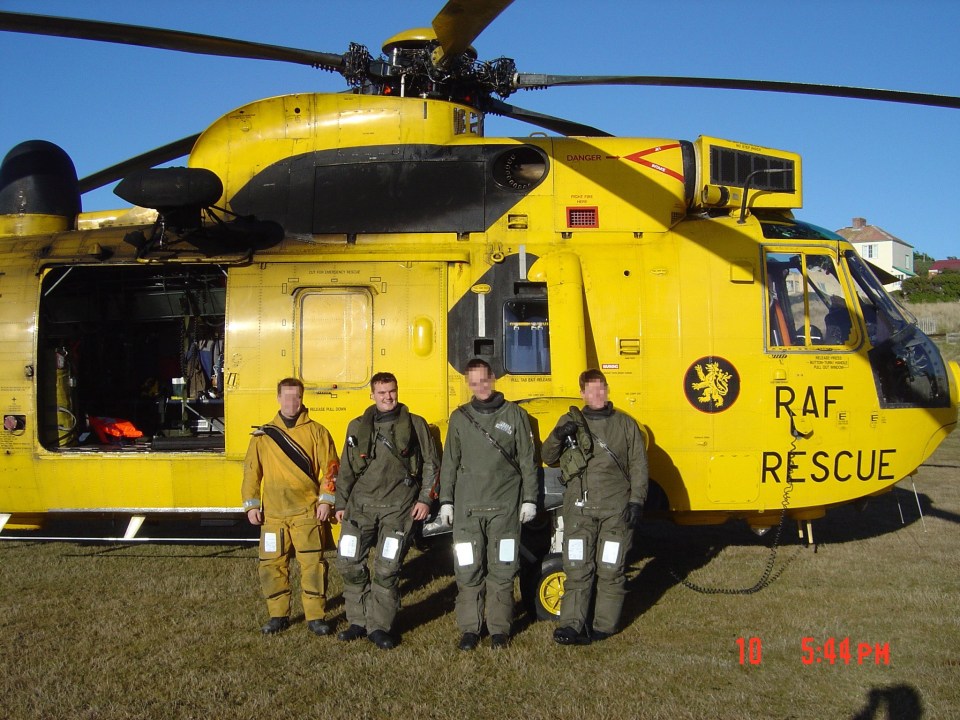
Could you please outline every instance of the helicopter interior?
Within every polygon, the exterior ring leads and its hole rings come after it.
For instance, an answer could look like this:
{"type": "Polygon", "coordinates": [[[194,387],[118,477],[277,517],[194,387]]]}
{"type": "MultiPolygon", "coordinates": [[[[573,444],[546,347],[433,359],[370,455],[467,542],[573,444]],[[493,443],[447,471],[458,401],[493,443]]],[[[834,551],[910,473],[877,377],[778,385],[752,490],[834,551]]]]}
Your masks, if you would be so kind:
{"type": "Polygon", "coordinates": [[[134,446],[154,450],[223,450],[222,366],[226,276],[218,266],[150,266],[80,267],[53,270],[44,277],[38,324],[38,378],[41,442],[48,449],[72,449],[134,446]]]}

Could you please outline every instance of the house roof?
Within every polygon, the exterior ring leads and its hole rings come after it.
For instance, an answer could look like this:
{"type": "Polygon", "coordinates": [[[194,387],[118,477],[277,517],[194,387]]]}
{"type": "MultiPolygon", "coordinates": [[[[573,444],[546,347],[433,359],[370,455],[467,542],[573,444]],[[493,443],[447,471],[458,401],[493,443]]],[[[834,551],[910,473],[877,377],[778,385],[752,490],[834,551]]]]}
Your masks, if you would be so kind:
{"type": "Polygon", "coordinates": [[[889,233],[877,226],[867,224],[865,218],[853,218],[853,226],[842,228],[836,231],[840,236],[854,244],[859,243],[872,243],[889,241],[899,243],[907,247],[914,247],[905,241],[889,233]]]}
{"type": "Polygon", "coordinates": [[[938,260],[932,263],[929,270],[935,272],[941,272],[945,270],[951,270],[960,271],[960,260],[954,259],[948,259],[946,260],[938,260]]]}

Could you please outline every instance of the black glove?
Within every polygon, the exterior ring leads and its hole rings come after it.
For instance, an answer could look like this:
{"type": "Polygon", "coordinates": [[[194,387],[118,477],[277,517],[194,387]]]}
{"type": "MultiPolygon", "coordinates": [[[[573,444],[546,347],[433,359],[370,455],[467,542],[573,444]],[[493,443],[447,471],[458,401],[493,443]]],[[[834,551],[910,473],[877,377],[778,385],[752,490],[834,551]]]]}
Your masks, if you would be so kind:
{"type": "Polygon", "coordinates": [[[569,421],[561,425],[557,426],[552,433],[561,441],[565,438],[569,436],[576,438],[576,435],[578,427],[577,422],[569,421]]]}
{"type": "Polygon", "coordinates": [[[643,511],[643,506],[641,503],[633,502],[629,502],[627,506],[627,523],[631,530],[636,530],[640,528],[643,511]]]}

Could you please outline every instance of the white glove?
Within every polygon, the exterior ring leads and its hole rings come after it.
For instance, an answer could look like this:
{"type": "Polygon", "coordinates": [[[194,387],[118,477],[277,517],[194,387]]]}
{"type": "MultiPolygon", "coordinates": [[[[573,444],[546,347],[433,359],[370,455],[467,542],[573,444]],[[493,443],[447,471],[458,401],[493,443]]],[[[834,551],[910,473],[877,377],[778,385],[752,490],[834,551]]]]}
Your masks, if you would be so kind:
{"type": "Polygon", "coordinates": [[[519,515],[520,522],[523,524],[530,522],[537,516],[537,504],[526,502],[521,504],[519,515]]]}
{"type": "Polygon", "coordinates": [[[452,528],[454,515],[454,506],[451,504],[443,504],[439,510],[439,516],[441,523],[452,528]]]}

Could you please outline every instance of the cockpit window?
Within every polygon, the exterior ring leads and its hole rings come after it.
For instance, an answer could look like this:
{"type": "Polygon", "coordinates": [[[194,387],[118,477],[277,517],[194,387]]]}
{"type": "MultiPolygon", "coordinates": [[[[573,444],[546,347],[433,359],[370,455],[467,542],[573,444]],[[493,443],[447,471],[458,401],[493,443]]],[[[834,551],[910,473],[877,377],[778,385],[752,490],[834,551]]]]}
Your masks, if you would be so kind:
{"type": "Polygon", "coordinates": [[[766,217],[760,215],[762,233],[765,238],[779,240],[843,240],[838,234],[811,224],[780,216],[766,217]]]}
{"type": "Polygon", "coordinates": [[[847,250],[844,256],[856,287],[856,292],[864,319],[871,348],[868,353],[873,372],[881,407],[948,407],[951,400],[945,363],[934,343],[910,320],[886,292],[861,258],[852,250],[847,250]]]}
{"type": "Polygon", "coordinates": [[[768,348],[828,346],[853,347],[859,342],[859,336],[852,318],[846,292],[840,280],[833,255],[821,252],[799,253],[768,253],[766,262],[768,299],[768,348]]]}
{"type": "Polygon", "coordinates": [[[911,324],[901,310],[883,288],[865,263],[855,251],[847,250],[845,257],[855,283],[857,294],[865,321],[870,342],[875,346],[880,344],[892,336],[902,332],[911,324]]]}

